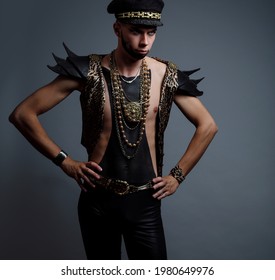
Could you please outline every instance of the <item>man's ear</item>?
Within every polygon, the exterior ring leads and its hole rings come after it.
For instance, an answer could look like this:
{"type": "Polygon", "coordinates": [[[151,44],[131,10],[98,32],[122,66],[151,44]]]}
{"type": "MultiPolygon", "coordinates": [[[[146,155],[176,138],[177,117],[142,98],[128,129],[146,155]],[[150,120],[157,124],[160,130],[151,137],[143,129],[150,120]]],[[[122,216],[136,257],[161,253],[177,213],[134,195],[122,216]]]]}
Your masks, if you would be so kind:
{"type": "Polygon", "coordinates": [[[120,27],[121,27],[119,22],[115,22],[113,25],[113,28],[115,33],[119,38],[120,36],[120,27]]]}

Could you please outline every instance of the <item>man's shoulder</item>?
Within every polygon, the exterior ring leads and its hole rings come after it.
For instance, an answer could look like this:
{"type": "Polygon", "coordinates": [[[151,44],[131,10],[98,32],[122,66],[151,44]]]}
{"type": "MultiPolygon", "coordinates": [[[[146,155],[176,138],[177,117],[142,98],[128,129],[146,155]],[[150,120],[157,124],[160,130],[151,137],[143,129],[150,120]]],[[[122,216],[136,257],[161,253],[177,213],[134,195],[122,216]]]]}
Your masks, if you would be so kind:
{"type": "Polygon", "coordinates": [[[151,57],[153,58],[149,58],[152,60],[152,64],[156,65],[158,67],[165,68],[167,71],[167,69],[171,71],[172,70],[176,70],[178,69],[176,64],[169,60],[167,60],[157,57],[151,57]]]}
{"type": "Polygon", "coordinates": [[[164,76],[167,72],[175,71],[175,72],[177,71],[177,67],[173,62],[166,60],[154,57],[149,57],[148,60],[149,66],[152,70],[157,72],[164,76]]]}

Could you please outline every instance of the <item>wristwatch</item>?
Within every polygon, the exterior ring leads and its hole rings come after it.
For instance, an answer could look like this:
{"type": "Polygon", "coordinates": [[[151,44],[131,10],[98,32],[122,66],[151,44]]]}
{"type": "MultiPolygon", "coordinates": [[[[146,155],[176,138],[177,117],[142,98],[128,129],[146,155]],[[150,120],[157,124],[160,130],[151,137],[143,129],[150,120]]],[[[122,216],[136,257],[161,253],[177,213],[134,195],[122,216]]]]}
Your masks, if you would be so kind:
{"type": "Polygon", "coordinates": [[[68,154],[62,150],[61,150],[57,156],[52,160],[53,162],[54,163],[58,166],[60,166],[63,161],[68,157],[68,154]]]}

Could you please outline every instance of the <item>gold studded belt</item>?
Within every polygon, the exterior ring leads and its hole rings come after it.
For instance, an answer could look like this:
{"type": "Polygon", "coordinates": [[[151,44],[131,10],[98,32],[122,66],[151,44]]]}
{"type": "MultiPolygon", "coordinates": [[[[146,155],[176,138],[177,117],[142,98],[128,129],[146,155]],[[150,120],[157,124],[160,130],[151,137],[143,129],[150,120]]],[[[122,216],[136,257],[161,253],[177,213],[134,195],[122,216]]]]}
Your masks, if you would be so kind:
{"type": "Polygon", "coordinates": [[[92,179],[92,182],[98,186],[102,187],[114,193],[122,196],[128,194],[136,192],[143,190],[150,189],[154,186],[153,185],[152,180],[147,183],[143,185],[134,185],[130,184],[126,181],[115,179],[102,177],[99,179],[92,179]]]}

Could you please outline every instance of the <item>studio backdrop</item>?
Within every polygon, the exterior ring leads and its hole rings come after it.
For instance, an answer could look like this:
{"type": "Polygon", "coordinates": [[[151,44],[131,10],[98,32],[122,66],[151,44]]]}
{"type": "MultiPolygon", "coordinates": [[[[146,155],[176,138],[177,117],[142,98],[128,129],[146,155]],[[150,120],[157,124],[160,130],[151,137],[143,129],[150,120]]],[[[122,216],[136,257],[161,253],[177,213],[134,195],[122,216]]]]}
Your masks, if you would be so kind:
{"type": "MultiPolygon", "coordinates": [[[[182,70],[202,68],[193,78],[205,77],[198,87],[205,92],[200,99],[212,114],[219,127],[219,132],[204,156],[175,194],[163,200],[162,209],[169,259],[275,259],[275,174],[274,99],[275,40],[275,2],[271,0],[252,1],[246,0],[192,0],[166,0],[162,19],[164,26],[158,29],[157,38],[150,55],[173,61],[182,70]]],[[[68,1],[3,0],[0,5],[1,55],[0,112],[1,131],[0,221],[0,259],[85,259],[77,215],[77,204],[80,190],[76,183],[51,162],[36,151],[8,121],[8,116],[17,104],[38,88],[54,79],[56,75],[47,68],[46,64],[55,65],[51,52],[61,57],[66,55],[61,43],[66,42],[70,49],[80,55],[110,53],[116,46],[116,38],[112,29],[114,18],[105,11],[109,1],[68,1]]],[[[81,129],[81,115],[78,92],[74,92],[61,104],[40,118],[50,136],[75,159],[86,160],[86,152],[80,143],[81,129]]],[[[195,130],[174,105],[165,138],[165,156],[164,175],[175,165],[184,151],[195,130]]]]}

